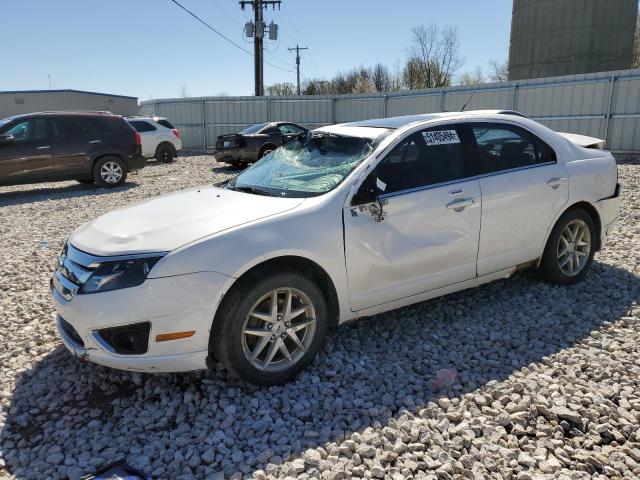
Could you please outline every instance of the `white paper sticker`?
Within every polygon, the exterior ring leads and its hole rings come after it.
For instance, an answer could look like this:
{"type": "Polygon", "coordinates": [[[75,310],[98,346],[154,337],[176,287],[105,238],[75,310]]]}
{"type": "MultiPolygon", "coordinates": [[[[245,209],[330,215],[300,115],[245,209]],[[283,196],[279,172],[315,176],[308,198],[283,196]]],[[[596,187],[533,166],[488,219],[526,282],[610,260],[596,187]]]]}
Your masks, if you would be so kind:
{"type": "Polygon", "coordinates": [[[427,145],[457,144],[460,143],[456,130],[442,130],[438,131],[432,131],[422,132],[423,137],[427,145]]]}
{"type": "Polygon", "coordinates": [[[387,184],[379,179],[378,177],[376,180],[376,185],[379,190],[383,191],[387,190],[386,189],[387,184]]]}

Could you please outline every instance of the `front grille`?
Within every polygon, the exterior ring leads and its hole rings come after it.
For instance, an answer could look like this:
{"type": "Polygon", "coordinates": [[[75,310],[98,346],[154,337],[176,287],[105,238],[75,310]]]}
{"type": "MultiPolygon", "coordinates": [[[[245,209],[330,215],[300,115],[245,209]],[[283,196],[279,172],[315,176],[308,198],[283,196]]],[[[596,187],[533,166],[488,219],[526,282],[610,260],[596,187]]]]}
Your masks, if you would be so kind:
{"type": "Polygon", "coordinates": [[[117,354],[128,355],[145,354],[148,349],[149,335],[151,325],[149,321],[141,323],[102,329],[95,332],[96,335],[106,348],[117,354]]]}
{"type": "Polygon", "coordinates": [[[60,326],[67,338],[77,345],[76,346],[84,348],[84,342],[78,333],[73,326],[63,319],[59,317],[59,322],[60,326]]]}
{"type": "Polygon", "coordinates": [[[81,287],[88,281],[97,265],[93,258],[77,250],[67,242],[64,246],[62,251],[57,261],[56,270],[52,279],[52,284],[60,294],[67,300],[71,300],[81,287]]]}

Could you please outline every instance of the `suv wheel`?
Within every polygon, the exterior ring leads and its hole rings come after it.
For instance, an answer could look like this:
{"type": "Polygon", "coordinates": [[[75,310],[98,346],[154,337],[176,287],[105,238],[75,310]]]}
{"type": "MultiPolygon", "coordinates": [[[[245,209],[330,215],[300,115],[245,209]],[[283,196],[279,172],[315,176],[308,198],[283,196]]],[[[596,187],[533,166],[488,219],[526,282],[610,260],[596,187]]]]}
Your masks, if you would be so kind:
{"type": "Polygon", "coordinates": [[[123,161],[117,157],[113,156],[106,156],[99,159],[94,166],[93,175],[95,181],[100,187],[109,188],[117,187],[123,184],[127,176],[127,168],[123,161]]]}
{"type": "Polygon", "coordinates": [[[243,380],[258,385],[272,385],[282,383],[293,378],[312,361],[322,344],[327,327],[327,307],[323,294],[317,286],[302,274],[293,271],[276,273],[245,281],[231,292],[218,315],[220,323],[211,330],[210,347],[215,357],[230,371],[243,380]]]}
{"type": "Polygon", "coordinates": [[[166,144],[161,144],[157,149],[155,157],[159,162],[164,163],[168,163],[173,162],[174,158],[174,150],[170,145],[166,144]]]}
{"type": "Polygon", "coordinates": [[[548,240],[542,260],[542,274],[545,279],[555,284],[566,285],[576,283],[584,277],[589,269],[595,253],[596,237],[596,230],[591,216],[585,211],[581,209],[573,209],[563,214],[554,227],[548,240]]]}

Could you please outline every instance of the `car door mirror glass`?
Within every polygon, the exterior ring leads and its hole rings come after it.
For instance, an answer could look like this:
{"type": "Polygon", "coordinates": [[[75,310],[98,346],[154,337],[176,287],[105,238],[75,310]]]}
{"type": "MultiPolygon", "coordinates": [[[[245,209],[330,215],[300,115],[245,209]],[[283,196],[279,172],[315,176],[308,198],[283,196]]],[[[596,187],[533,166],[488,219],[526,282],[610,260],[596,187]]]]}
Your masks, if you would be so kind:
{"type": "Polygon", "coordinates": [[[13,135],[8,133],[4,133],[6,134],[0,134],[0,145],[8,144],[13,142],[15,140],[13,135]]]}

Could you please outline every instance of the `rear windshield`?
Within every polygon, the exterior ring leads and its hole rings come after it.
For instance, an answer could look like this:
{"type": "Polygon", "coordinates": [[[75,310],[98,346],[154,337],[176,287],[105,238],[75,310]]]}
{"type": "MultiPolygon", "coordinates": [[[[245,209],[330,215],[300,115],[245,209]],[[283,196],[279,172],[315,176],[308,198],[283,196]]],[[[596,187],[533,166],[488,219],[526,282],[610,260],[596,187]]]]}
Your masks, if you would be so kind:
{"type": "Polygon", "coordinates": [[[156,121],[159,124],[167,128],[171,129],[175,129],[175,128],[168,120],[164,119],[160,119],[156,121]]]}
{"type": "Polygon", "coordinates": [[[241,133],[246,134],[253,134],[257,133],[264,128],[267,124],[268,123],[263,123],[254,125],[248,127],[241,132],[241,133]]]}

